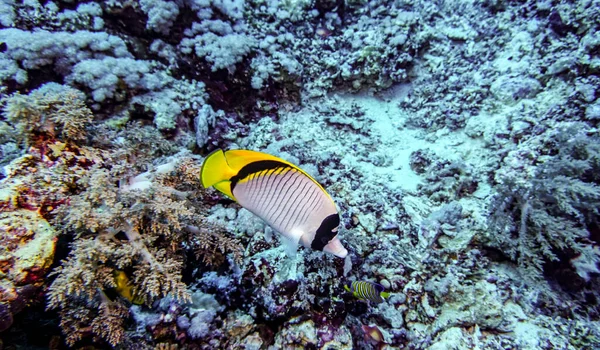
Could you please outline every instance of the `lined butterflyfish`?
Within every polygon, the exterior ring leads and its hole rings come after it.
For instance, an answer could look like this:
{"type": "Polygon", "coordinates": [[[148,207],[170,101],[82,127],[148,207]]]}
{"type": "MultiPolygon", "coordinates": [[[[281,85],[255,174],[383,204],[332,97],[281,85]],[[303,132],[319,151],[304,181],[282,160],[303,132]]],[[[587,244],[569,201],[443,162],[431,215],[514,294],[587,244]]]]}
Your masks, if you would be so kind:
{"type": "Polygon", "coordinates": [[[342,258],[348,253],[337,236],[340,220],[334,201],[321,185],[308,174],[295,165],[282,159],[265,153],[247,150],[231,150],[225,151],[218,149],[207,156],[201,170],[201,180],[204,188],[213,187],[238,203],[263,220],[270,226],[295,244],[301,244],[306,247],[330,253],[342,258]]]}

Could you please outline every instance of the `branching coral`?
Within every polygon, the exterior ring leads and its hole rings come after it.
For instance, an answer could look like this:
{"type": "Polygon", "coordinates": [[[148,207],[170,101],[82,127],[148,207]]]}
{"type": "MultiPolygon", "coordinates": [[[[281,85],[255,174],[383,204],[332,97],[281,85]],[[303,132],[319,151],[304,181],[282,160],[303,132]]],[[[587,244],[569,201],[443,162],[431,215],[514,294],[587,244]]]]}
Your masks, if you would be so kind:
{"type": "Polygon", "coordinates": [[[200,227],[188,225],[186,228],[194,235],[197,247],[195,251],[197,258],[202,259],[203,262],[210,265],[217,266],[221,265],[224,261],[225,255],[229,252],[233,252],[234,261],[239,264],[242,262],[242,253],[239,248],[239,242],[235,239],[224,236],[223,228],[218,227],[217,225],[206,224],[200,227]]]}
{"type": "Polygon", "coordinates": [[[205,222],[203,213],[206,207],[204,191],[198,180],[198,160],[179,155],[169,158],[160,166],[152,166],[156,158],[173,153],[174,147],[154,129],[133,122],[127,130],[115,130],[106,125],[91,125],[92,114],[74,92],[67,90],[55,94],[36,92],[26,96],[16,94],[6,99],[4,111],[8,123],[19,130],[28,146],[26,155],[12,162],[2,183],[6,195],[0,198],[0,207],[7,210],[27,209],[36,210],[60,233],[74,237],[68,257],[53,271],[47,294],[49,308],[58,310],[68,345],[90,336],[115,345],[122,342],[131,298],[119,294],[116,273],[122,271],[130,282],[132,295],[147,305],[167,295],[181,302],[187,302],[191,299],[182,278],[187,249],[203,251],[203,259],[215,265],[223,263],[227,254],[232,253],[239,261],[242,249],[235,240],[221,236],[225,231],[205,222]],[[94,131],[82,146],[86,128],[94,131]]]}
{"type": "Polygon", "coordinates": [[[543,274],[558,270],[554,275],[562,285],[577,290],[590,277],[589,272],[599,272],[596,263],[600,262],[600,257],[591,233],[599,228],[600,180],[598,173],[600,166],[600,149],[596,132],[583,124],[577,123],[563,125],[527,141],[523,147],[509,153],[505,159],[503,168],[497,172],[496,179],[499,183],[491,208],[491,226],[497,234],[492,237],[492,242],[499,247],[521,266],[528,276],[536,278],[543,274]]]}
{"type": "Polygon", "coordinates": [[[55,138],[65,141],[79,141],[85,137],[85,128],[91,121],[93,117],[92,112],[85,106],[83,94],[76,90],[55,84],[49,84],[42,89],[36,90],[28,95],[15,94],[7,99],[4,109],[4,115],[7,120],[14,124],[20,135],[25,136],[27,144],[31,143],[36,134],[44,133],[51,138],[55,138]]]}
{"type": "Polygon", "coordinates": [[[107,308],[123,308],[125,301],[120,298],[106,301],[105,295],[116,287],[113,275],[116,270],[129,271],[134,293],[147,305],[168,295],[182,302],[188,302],[190,297],[185,284],[181,281],[185,252],[184,242],[205,252],[204,260],[217,265],[223,262],[226,254],[233,251],[239,257],[239,248],[234,240],[215,234],[223,232],[205,222],[202,215],[203,207],[188,202],[187,197],[202,198],[201,186],[191,186],[197,184],[181,181],[193,176],[185,171],[196,169],[189,166],[190,159],[179,166],[176,158],[171,163],[157,167],[153,170],[130,178],[118,184],[114,179],[124,169],[117,167],[110,170],[100,166],[93,167],[87,176],[80,180],[79,187],[88,189],[71,198],[71,204],[62,208],[61,216],[64,230],[75,233],[80,238],[73,244],[71,254],[56,271],[56,277],[49,290],[49,308],[59,309],[63,317],[72,318],[66,310],[73,308],[73,302],[78,307],[87,309],[85,319],[79,319],[80,328],[62,327],[68,335],[69,344],[74,344],[86,329],[83,325],[92,325],[91,332],[114,345],[121,341],[122,322],[128,315],[112,316],[121,322],[113,322],[114,330],[97,332],[93,326],[104,314],[107,308]],[[188,230],[192,226],[195,238],[190,237],[188,230]]]}

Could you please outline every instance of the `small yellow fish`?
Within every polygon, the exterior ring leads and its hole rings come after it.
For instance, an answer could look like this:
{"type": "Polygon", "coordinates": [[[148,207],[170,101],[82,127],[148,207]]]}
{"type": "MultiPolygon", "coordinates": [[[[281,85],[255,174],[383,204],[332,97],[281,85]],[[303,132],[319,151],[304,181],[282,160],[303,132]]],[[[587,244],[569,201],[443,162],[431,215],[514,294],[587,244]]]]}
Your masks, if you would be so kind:
{"type": "Polygon", "coordinates": [[[385,288],[381,285],[377,283],[366,281],[353,281],[350,286],[344,285],[345,290],[352,293],[354,297],[363,300],[367,300],[371,301],[375,303],[379,303],[383,302],[385,298],[389,297],[390,293],[384,292],[385,288]]]}
{"type": "Polygon", "coordinates": [[[132,303],[139,305],[143,304],[143,299],[133,293],[133,287],[130,282],[128,277],[124,271],[118,270],[113,271],[113,277],[116,284],[115,291],[120,295],[132,303]]]}

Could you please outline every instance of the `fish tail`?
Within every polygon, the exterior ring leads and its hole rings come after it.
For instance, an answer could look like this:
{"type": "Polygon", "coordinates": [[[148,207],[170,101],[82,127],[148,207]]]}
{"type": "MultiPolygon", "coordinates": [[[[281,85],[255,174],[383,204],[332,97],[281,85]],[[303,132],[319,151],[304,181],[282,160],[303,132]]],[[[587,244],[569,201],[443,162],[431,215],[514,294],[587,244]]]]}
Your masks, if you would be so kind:
{"type": "Polygon", "coordinates": [[[388,298],[390,295],[390,293],[388,292],[381,292],[380,295],[382,298],[388,298]]]}
{"type": "Polygon", "coordinates": [[[351,292],[351,290],[348,285],[344,285],[344,289],[348,292],[351,292]]]}
{"type": "Polygon", "coordinates": [[[222,149],[217,149],[211,153],[206,157],[202,167],[200,176],[202,184],[205,188],[211,187],[212,186],[229,197],[235,200],[235,199],[232,193],[229,180],[235,175],[235,172],[229,165],[222,149]]]}
{"type": "Polygon", "coordinates": [[[232,175],[230,173],[230,168],[225,157],[224,153],[221,149],[217,149],[211,153],[206,157],[201,170],[201,177],[202,185],[206,188],[210,187],[220,182],[230,179],[232,175]]]}

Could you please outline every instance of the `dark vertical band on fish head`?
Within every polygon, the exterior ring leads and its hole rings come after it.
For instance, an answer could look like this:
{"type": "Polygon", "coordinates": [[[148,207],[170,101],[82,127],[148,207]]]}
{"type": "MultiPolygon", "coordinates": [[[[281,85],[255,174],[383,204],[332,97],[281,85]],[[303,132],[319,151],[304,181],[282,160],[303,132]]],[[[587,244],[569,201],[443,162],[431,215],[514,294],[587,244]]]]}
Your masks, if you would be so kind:
{"type": "Polygon", "coordinates": [[[250,163],[241,168],[239,172],[229,180],[232,194],[235,187],[239,181],[244,179],[252,174],[260,172],[266,170],[270,170],[280,168],[292,168],[291,166],[285,163],[273,160],[266,160],[262,161],[258,161],[250,163]]]}
{"type": "Polygon", "coordinates": [[[338,234],[337,229],[340,223],[340,219],[338,213],[327,216],[322,222],[320,226],[317,230],[314,238],[311,244],[311,249],[322,251],[325,246],[338,234]]]}

